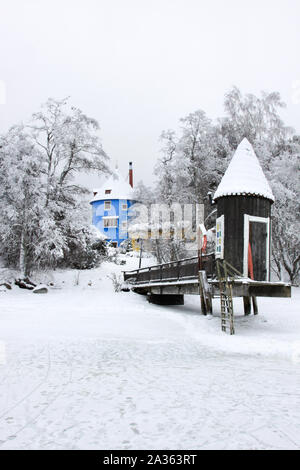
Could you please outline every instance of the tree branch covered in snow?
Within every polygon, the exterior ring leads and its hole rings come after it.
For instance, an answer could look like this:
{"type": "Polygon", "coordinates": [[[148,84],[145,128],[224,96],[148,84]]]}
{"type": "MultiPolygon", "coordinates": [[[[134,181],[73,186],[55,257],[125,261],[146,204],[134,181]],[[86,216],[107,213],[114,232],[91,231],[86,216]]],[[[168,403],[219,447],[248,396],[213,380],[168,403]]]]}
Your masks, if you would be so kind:
{"type": "Polygon", "coordinates": [[[299,186],[298,177],[299,173],[300,137],[293,135],[293,129],[285,125],[279,114],[285,106],[277,92],[262,92],[260,97],[250,94],[243,95],[237,87],[233,87],[225,96],[224,101],[225,116],[219,118],[214,122],[207,117],[204,111],[198,110],[180,120],[180,130],[177,134],[174,130],[163,131],[161,135],[162,149],[155,171],[157,177],[156,190],[157,200],[171,204],[175,202],[186,203],[205,203],[206,217],[211,210],[207,197],[208,192],[214,193],[223,175],[234,152],[244,137],[251,142],[272,188],[275,198],[273,209],[273,268],[280,279],[286,272],[293,283],[299,275],[299,186]]]}
{"type": "Polygon", "coordinates": [[[84,115],[81,110],[68,106],[68,99],[57,101],[50,98],[40,112],[33,114],[30,124],[12,127],[5,135],[0,137],[0,160],[2,171],[0,177],[1,194],[0,207],[1,222],[0,229],[0,250],[7,264],[19,268],[23,275],[28,275],[33,268],[56,265],[64,262],[75,267],[91,267],[93,257],[97,258],[90,248],[97,239],[88,221],[79,196],[88,190],[74,180],[79,173],[95,170],[101,175],[109,172],[107,164],[108,158],[103,149],[98,135],[99,125],[95,120],[84,115]]]}

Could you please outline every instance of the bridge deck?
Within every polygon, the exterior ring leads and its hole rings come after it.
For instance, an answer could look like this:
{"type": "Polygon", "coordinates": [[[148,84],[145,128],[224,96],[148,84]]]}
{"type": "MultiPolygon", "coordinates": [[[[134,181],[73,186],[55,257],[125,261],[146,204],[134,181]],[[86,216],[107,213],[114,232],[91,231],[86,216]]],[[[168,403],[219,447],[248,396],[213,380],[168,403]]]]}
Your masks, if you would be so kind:
{"type": "MultiPolygon", "coordinates": [[[[235,279],[232,284],[233,288],[233,297],[246,297],[250,296],[261,297],[291,297],[291,285],[281,282],[253,281],[249,279],[235,279]]],[[[149,293],[161,295],[178,295],[182,294],[193,295],[200,295],[199,279],[195,278],[193,279],[188,279],[164,281],[156,281],[132,283],[132,290],[139,293],[149,293]]],[[[212,297],[219,297],[220,293],[218,280],[208,279],[208,282],[212,289],[212,297]]]]}
{"type": "MultiPolygon", "coordinates": [[[[219,297],[219,283],[215,276],[215,261],[213,253],[208,255],[203,256],[199,263],[198,257],[152,266],[131,271],[124,271],[124,280],[130,284],[133,291],[144,294],[150,293],[160,295],[199,295],[200,291],[199,280],[199,268],[206,271],[206,273],[213,297],[219,297]]],[[[281,282],[254,281],[248,278],[235,278],[232,285],[234,297],[247,297],[251,296],[260,297],[291,297],[291,285],[281,282]]]]}

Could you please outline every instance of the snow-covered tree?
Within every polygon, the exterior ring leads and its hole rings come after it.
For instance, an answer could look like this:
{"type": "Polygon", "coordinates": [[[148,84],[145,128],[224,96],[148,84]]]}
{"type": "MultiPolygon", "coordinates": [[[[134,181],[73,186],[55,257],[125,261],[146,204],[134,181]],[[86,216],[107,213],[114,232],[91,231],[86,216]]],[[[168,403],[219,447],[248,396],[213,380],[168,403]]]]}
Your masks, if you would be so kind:
{"type": "Polygon", "coordinates": [[[295,137],[291,139],[283,146],[280,154],[276,159],[270,179],[275,197],[275,203],[273,207],[273,224],[272,237],[273,243],[272,250],[274,265],[277,274],[280,279],[284,277],[284,270],[288,273],[289,279],[291,283],[296,283],[300,272],[300,222],[299,218],[300,208],[300,190],[299,181],[300,159],[300,137],[295,137]]]}
{"type": "Polygon", "coordinates": [[[99,137],[99,126],[96,120],[85,115],[81,110],[69,106],[68,99],[60,100],[49,99],[40,112],[33,114],[31,123],[27,126],[30,131],[32,139],[42,153],[47,166],[45,174],[47,183],[46,190],[46,205],[52,200],[63,205],[72,203],[76,199],[76,195],[85,192],[85,188],[74,180],[79,173],[95,170],[101,173],[109,173],[107,162],[108,158],[103,149],[99,137]]]}
{"type": "Polygon", "coordinates": [[[84,267],[91,264],[90,244],[95,242],[79,196],[88,191],[74,179],[82,172],[96,170],[102,174],[108,172],[106,155],[103,150],[97,133],[98,125],[96,121],[86,116],[76,108],[68,108],[67,100],[59,101],[49,100],[45,106],[45,110],[34,114],[30,125],[14,127],[0,139],[0,160],[2,171],[0,178],[1,193],[0,204],[0,214],[2,222],[0,226],[0,250],[8,265],[18,266],[23,275],[28,275],[32,269],[47,266],[54,266],[60,263],[67,263],[84,267]]]}
{"type": "Polygon", "coordinates": [[[272,93],[261,92],[261,98],[251,94],[242,95],[241,91],[235,86],[225,94],[224,106],[226,117],[220,119],[219,121],[222,127],[222,131],[228,136],[231,147],[235,148],[245,136],[252,144],[256,141],[266,141],[270,143],[281,143],[291,131],[290,127],[285,126],[280,116],[280,110],[286,106],[282,101],[279,92],[270,92],[272,93]]]}
{"type": "Polygon", "coordinates": [[[206,199],[207,191],[214,193],[234,151],[245,136],[251,142],[273,189],[276,200],[273,210],[274,215],[273,226],[273,254],[275,266],[280,278],[285,270],[293,283],[299,274],[299,218],[295,214],[299,214],[299,186],[298,182],[299,166],[299,141],[297,137],[292,138],[293,130],[284,124],[279,113],[285,106],[277,92],[270,93],[262,92],[260,97],[250,94],[243,95],[237,87],[233,87],[225,96],[224,103],[225,117],[219,118],[214,124],[201,109],[180,120],[181,128],[178,134],[171,130],[161,133],[162,151],[155,170],[157,177],[156,192],[159,200],[171,204],[175,202],[204,202],[206,206],[205,218],[211,210],[206,199]]]}
{"type": "Polygon", "coordinates": [[[177,184],[179,173],[176,168],[177,160],[177,138],[174,131],[169,130],[167,131],[163,131],[160,137],[160,142],[162,143],[162,147],[161,151],[162,155],[159,159],[155,167],[154,172],[157,177],[156,193],[158,200],[164,201],[168,204],[171,204],[174,200],[174,196],[177,191],[177,184]]]}
{"type": "Polygon", "coordinates": [[[1,170],[0,183],[1,191],[0,206],[1,220],[0,231],[1,251],[2,255],[9,265],[18,265],[22,274],[27,275],[30,270],[30,266],[39,233],[38,227],[44,226],[42,214],[44,192],[43,187],[43,182],[40,176],[43,171],[43,163],[40,152],[33,145],[23,128],[19,126],[11,129],[0,141],[0,154],[1,170]]]}
{"type": "Polygon", "coordinates": [[[139,181],[135,186],[134,188],[133,197],[134,200],[140,203],[148,205],[154,202],[155,202],[155,194],[154,190],[150,187],[146,186],[143,182],[144,181],[139,181]]]}
{"type": "Polygon", "coordinates": [[[230,148],[226,137],[221,134],[219,127],[215,125],[210,121],[201,109],[191,114],[180,120],[180,133],[178,137],[174,131],[167,131],[162,133],[161,140],[163,144],[162,149],[162,155],[158,161],[155,170],[157,177],[157,193],[160,200],[170,204],[174,202],[185,203],[205,203],[208,191],[213,191],[219,182],[226,166],[230,152],[230,148]]]}

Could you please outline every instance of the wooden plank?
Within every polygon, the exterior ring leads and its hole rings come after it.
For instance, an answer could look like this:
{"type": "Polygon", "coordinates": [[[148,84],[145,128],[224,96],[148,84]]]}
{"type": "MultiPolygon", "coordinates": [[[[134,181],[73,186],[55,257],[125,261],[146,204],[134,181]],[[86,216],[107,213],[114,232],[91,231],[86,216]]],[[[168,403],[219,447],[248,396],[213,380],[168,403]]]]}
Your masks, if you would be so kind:
{"type": "MultiPolygon", "coordinates": [[[[232,285],[232,293],[233,297],[242,297],[247,296],[249,295],[248,286],[249,285],[232,285]]],[[[213,285],[212,288],[212,296],[213,298],[219,296],[220,294],[220,290],[218,285],[213,285]]]]}
{"type": "MultiPolygon", "coordinates": [[[[203,315],[207,315],[207,311],[205,299],[205,294],[204,292],[205,288],[203,280],[203,274],[202,276],[203,271],[199,271],[199,292],[200,296],[201,312],[203,315]]],[[[200,265],[201,267],[201,264],[200,265]]]]}
{"type": "MultiPolygon", "coordinates": [[[[180,294],[193,295],[198,295],[199,297],[199,285],[197,284],[193,284],[195,285],[191,285],[185,286],[186,285],[164,286],[148,286],[147,288],[147,292],[150,292],[155,294],[172,295],[180,294]]],[[[133,287],[133,291],[137,290],[135,289],[137,288],[133,287]]]]}
{"type": "Polygon", "coordinates": [[[206,272],[202,270],[200,271],[199,272],[199,288],[201,299],[201,309],[203,314],[205,315],[209,313],[210,315],[212,312],[212,303],[211,292],[211,288],[207,280],[206,272]]]}
{"type": "MultiPolygon", "coordinates": [[[[239,283],[241,284],[233,284],[232,291],[234,297],[291,297],[291,286],[270,284],[264,286],[260,285],[252,285],[239,283]]],[[[172,284],[167,282],[165,283],[159,283],[155,284],[155,282],[140,285],[138,284],[132,286],[132,290],[136,292],[149,292],[149,291],[157,293],[174,294],[180,293],[192,295],[199,295],[199,281],[195,279],[188,283],[184,283],[180,284],[176,283],[172,284]]],[[[212,298],[220,295],[219,286],[213,283],[209,283],[212,289],[212,298]]]]}
{"type": "Polygon", "coordinates": [[[279,285],[274,284],[268,285],[263,285],[257,284],[259,285],[249,285],[249,295],[259,297],[287,297],[287,298],[291,297],[291,286],[279,285]]]}
{"type": "MultiPolygon", "coordinates": [[[[175,262],[171,262],[131,271],[127,271],[123,272],[124,280],[129,280],[133,284],[139,282],[164,280],[169,279],[175,279],[179,280],[183,278],[191,277],[198,278],[198,258],[193,257],[193,258],[181,260],[175,262]]],[[[206,271],[209,276],[212,276],[214,269],[214,253],[202,256],[203,269],[206,271]]]]}
{"type": "MultiPolygon", "coordinates": [[[[238,280],[234,280],[233,285],[233,296],[236,297],[252,296],[257,297],[291,297],[291,286],[287,284],[273,283],[261,281],[262,282],[255,282],[251,283],[251,281],[245,282],[238,280]]],[[[219,293],[218,282],[215,280],[209,282],[213,287],[213,295],[218,295],[219,293]]]]}

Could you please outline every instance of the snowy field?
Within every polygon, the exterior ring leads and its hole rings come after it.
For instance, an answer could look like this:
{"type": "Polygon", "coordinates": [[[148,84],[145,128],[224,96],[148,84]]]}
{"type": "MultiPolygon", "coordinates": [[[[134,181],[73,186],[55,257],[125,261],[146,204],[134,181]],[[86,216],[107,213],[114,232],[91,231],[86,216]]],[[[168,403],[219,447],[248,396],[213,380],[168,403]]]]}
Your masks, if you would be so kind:
{"type": "Polygon", "coordinates": [[[132,268],[136,260],[129,259],[126,267],[107,263],[92,271],[81,272],[79,279],[76,271],[53,273],[54,286],[48,294],[38,295],[15,287],[10,291],[0,293],[0,449],[284,449],[300,449],[300,289],[293,289],[293,299],[259,299],[260,316],[243,317],[241,301],[235,302],[236,324],[236,337],[221,333],[218,298],[214,302],[214,318],[200,316],[199,297],[185,296],[185,306],[165,307],[148,304],[144,297],[131,293],[114,293],[108,273],[132,268]]]}

